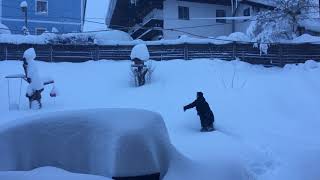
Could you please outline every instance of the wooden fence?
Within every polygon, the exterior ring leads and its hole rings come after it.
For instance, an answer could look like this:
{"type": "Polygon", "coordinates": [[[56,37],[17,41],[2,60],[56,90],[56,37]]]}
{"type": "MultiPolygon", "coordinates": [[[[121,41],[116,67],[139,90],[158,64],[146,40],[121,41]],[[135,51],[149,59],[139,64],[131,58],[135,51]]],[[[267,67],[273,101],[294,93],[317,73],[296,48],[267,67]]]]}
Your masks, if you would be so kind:
{"type": "MultiPolygon", "coordinates": [[[[207,44],[190,44],[168,45],[147,45],[152,59],[157,61],[179,59],[192,60],[190,59],[208,58],[212,59],[217,58],[225,60],[231,60],[238,58],[243,61],[253,64],[259,64],[267,66],[278,66],[282,67],[286,64],[298,63],[302,63],[309,59],[320,61],[320,44],[283,44],[271,45],[268,50],[268,54],[261,54],[259,49],[254,47],[253,44],[243,44],[232,43],[223,45],[207,44]]],[[[91,60],[99,60],[103,59],[110,60],[126,60],[130,59],[130,53],[133,46],[125,45],[110,46],[84,45],[39,45],[23,44],[19,45],[9,44],[0,44],[0,60],[21,60],[23,53],[27,48],[34,47],[37,53],[37,59],[42,61],[53,62],[83,62],[91,60]]]]}

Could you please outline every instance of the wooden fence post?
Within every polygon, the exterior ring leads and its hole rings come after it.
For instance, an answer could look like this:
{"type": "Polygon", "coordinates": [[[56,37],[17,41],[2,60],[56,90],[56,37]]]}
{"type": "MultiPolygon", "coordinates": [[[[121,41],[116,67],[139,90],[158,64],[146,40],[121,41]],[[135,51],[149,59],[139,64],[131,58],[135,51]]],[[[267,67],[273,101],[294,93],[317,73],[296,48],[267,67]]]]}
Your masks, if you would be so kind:
{"type": "Polygon", "coordinates": [[[96,45],[95,52],[95,59],[96,61],[100,60],[100,51],[99,46],[96,45]]]}
{"type": "Polygon", "coordinates": [[[8,48],[6,44],[5,49],[5,60],[8,60],[8,48]]]}
{"type": "Polygon", "coordinates": [[[188,44],[186,43],[184,43],[184,58],[185,60],[189,60],[189,53],[188,50],[189,52],[188,44]]]}
{"type": "Polygon", "coordinates": [[[235,42],[232,43],[233,49],[233,55],[232,53],[233,59],[236,59],[237,53],[237,43],[235,42]]]}
{"type": "Polygon", "coordinates": [[[53,62],[53,47],[52,46],[54,45],[50,45],[50,61],[53,62]]]}
{"type": "Polygon", "coordinates": [[[283,57],[283,48],[282,44],[278,44],[279,48],[279,54],[280,66],[283,67],[284,66],[283,57]]]}

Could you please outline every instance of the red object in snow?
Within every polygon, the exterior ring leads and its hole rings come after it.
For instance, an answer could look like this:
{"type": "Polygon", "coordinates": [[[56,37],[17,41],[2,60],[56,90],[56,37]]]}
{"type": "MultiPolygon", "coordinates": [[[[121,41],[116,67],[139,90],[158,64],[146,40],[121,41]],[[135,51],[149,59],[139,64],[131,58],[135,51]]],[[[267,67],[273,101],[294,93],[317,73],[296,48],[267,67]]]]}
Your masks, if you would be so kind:
{"type": "Polygon", "coordinates": [[[51,92],[50,95],[50,97],[56,97],[58,95],[54,92],[51,92]]]}

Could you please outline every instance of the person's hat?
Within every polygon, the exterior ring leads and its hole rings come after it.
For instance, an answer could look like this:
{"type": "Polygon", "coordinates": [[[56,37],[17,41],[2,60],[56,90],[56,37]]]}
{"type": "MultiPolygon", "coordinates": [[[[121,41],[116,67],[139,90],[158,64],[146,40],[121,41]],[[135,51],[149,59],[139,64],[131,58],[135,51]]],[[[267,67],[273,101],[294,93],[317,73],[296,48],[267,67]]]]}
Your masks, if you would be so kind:
{"type": "Polygon", "coordinates": [[[197,92],[197,96],[202,97],[203,97],[203,93],[201,92],[197,92]]]}

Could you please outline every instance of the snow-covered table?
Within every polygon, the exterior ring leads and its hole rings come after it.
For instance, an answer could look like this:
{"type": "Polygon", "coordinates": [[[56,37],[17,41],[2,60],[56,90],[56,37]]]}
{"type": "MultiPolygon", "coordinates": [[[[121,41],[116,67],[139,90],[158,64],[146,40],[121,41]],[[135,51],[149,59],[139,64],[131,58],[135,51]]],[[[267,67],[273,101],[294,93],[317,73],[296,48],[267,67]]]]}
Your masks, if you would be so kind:
{"type": "Polygon", "coordinates": [[[97,109],[93,110],[89,110],[62,112],[45,114],[22,119],[4,126],[0,129],[0,150],[1,154],[0,171],[26,171],[41,167],[49,166],[61,168],[71,172],[98,175],[109,177],[119,177],[136,176],[157,173],[165,174],[167,170],[171,154],[172,148],[164,122],[159,114],[143,110],[125,109],[97,109]]]}

